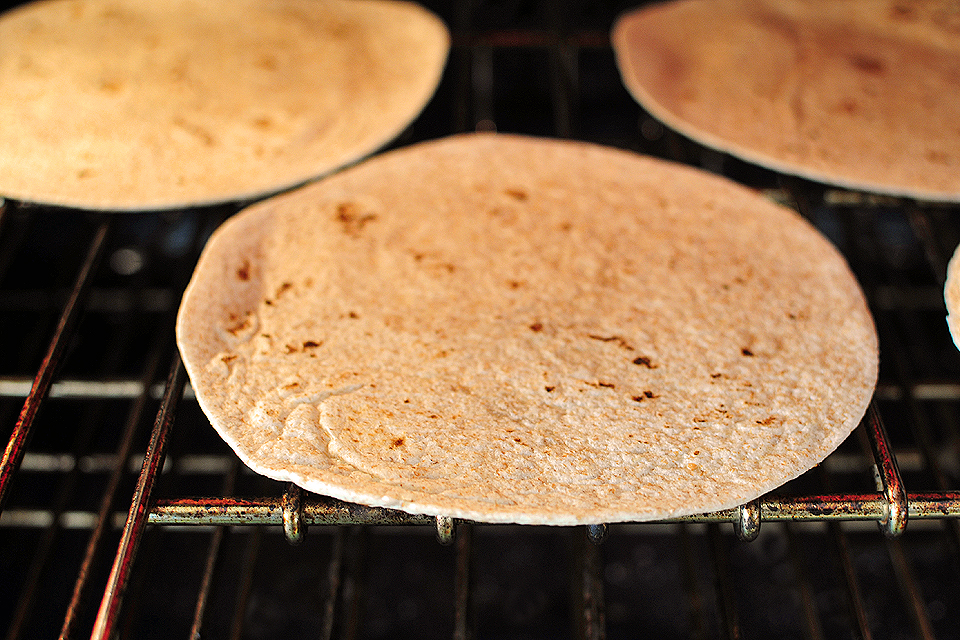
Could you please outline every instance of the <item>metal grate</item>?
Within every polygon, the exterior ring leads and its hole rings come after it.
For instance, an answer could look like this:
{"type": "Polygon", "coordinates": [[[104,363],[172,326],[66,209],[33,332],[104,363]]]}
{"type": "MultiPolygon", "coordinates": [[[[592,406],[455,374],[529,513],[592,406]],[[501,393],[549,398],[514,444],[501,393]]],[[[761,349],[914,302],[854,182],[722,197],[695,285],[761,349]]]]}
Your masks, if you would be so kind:
{"type": "Polygon", "coordinates": [[[491,0],[432,6],[454,30],[454,50],[437,96],[397,145],[478,127],[577,138],[672,158],[727,175],[791,204],[829,236],[849,259],[868,296],[881,337],[881,378],[871,409],[856,433],[819,467],[760,500],[732,510],[660,523],[561,528],[476,525],[345,504],[250,474],[215,434],[195,403],[172,342],[173,317],[204,238],[240,205],[165,213],[108,215],[6,203],[0,216],[0,440],[8,443],[0,465],[0,625],[7,637],[213,637],[622,638],[654,633],[663,637],[960,638],[951,615],[960,605],[960,355],[947,334],[941,295],[947,260],[960,238],[957,208],[837,191],[754,168],[681,139],[646,116],[621,87],[606,34],[621,6],[610,3],[543,3],[491,0]]]}

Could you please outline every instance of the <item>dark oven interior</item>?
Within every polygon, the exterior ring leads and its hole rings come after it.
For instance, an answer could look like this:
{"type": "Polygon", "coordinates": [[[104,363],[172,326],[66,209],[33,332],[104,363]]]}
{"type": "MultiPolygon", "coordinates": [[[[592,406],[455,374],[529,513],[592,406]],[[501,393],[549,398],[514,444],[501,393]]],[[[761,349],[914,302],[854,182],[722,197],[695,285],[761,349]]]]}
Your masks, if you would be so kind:
{"type": "Polygon", "coordinates": [[[585,528],[550,528],[453,523],[336,503],[251,474],[216,435],[192,397],[173,343],[173,322],[181,293],[206,237],[237,205],[143,215],[87,213],[6,201],[0,219],[0,431],[6,449],[0,470],[0,626],[7,637],[268,638],[293,637],[400,638],[601,638],[660,637],[957,638],[960,603],[960,355],[947,333],[942,294],[947,259],[960,238],[957,208],[839,191],[757,169],[683,139],[649,118],[622,87],[607,37],[613,19],[632,3],[477,0],[456,3],[428,2],[453,31],[453,50],[438,94],[395,146],[478,128],[589,140],[669,158],[724,174],[798,208],[842,250],[865,289],[880,332],[881,375],[871,411],[855,433],[820,466],[755,503],[737,509],[672,522],[585,528]]]}

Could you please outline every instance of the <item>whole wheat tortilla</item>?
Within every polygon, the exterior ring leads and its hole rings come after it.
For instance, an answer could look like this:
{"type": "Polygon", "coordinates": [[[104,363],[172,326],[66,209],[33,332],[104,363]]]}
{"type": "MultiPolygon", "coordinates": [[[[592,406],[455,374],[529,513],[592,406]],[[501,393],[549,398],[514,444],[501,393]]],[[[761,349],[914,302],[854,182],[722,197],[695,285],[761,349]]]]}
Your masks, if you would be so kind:
{"type": "Polygon", "coordinates": [[[250,468],[343,500],[482,521],[555,524],[645,520],[731,507],[760,495],[817,464],[856,427],[871,397],[877,373],[877,337],[861,291],[836,249],[796,214],[722,178],[622,151],[587,144],[475,133],[419,145],[381,155],[310,186],[251,207],[228,221],[211,237],[183,299],[177,326],[178,344],[201,406],[214,426],[250,468]]]}
{"type": "Polygon", "coordinates": [[[49,0],[26,5],[0,16],[0,195],[22,200],[85,208],[124,210],[172,208],[254,198],[296,185],[363,157],[396,137],[420,112],[438,85],[449,47],[448,31],[436,16],[415,4],[382,0],[49,0]]]}
{"type": "Polygon", "coordinates": [[[948,264],[944,292],[944,296],[947,313],[947,325],[954,343],[960,348],[960,246],[955,251],[948,264]]]}
{"type": "Polygon", "coordinates": [[[646,111],[674,129],[706,145],[775,170],[849,188],[934,201],[960,201],[960,32],[960,10],[955,2],[940,0],[681,0],[654,5],[624,14],[613,27],[612,39],[624,84],[646,111]]]}

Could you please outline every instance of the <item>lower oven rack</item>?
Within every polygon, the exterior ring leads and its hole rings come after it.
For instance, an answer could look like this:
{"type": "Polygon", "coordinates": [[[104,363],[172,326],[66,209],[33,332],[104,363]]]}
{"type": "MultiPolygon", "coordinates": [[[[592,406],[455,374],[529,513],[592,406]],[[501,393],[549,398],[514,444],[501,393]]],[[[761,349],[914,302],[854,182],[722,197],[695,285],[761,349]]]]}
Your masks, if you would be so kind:
{"type": "MultiPolygon", "coordinates": [[[[349,545],[358,528],[426,530],[455,553],[453,637],[471,637],[475,533],[491,526],[350,504],[306,493],[292,485],[271,484],[274,493],[238,493],[234,486],[245,473],[237,461],[222,455],[206,460],[212,474],[223,479],[220,493],[178,498],[153,489],[181,464],[177,452],[172,463],[164,458],[181,406],[195,403],[170,335],[157,339],[139,379],[95,380],[55,376],[71,331],[77,332],[77,310],[96,304],[95,267],[115,219],[90,220],[91,237],[78,270],[34,381],[12,377],[0,380],[0,392],[23,402],[3,459],[3,475],[12,485],[22,481],[20,467],[32,474],[46,466],[85,473],[97,467],[90,457],[55,460],[37,452],[17,453],[30,440],[19,431],[31,425],[42,404],[70,399],[86,402],[113,399],[130,403],[126,429],[112,460],[101,460],[99,468],[113,471],[99,509],[84,515],[61,507],[28,508],[9,504],[0,518],[0,531],[17,527],[47,532],[79,528],[91,532],[64,621],[62,637],[73,637],[82,626],[83,606],[98,601],[91,637],[112,638],[123,627],[126,592],[137,589],[135,575],[140,545],[154,531],[195,531],[211,538],[192,625],[202,628],[225,535],[239,531],[279,530],[292,545],[305,545],[309,527],[326,538],[335,530],[327,576],[330,590],[323,605],[325,625],[334,635],[334,616],[344,616],[344,577],[349,545]],[[135,428],[154,416],[144,454],[133,453],[135,428]],[[110,558],[113,566],[102,583],[90,579],[96,557],[110,558]],[[125,520],[121,513],[125,499],[120,478],[125,474],[136,479],[125,520]],[[162,379],[164,359],[170,361],[166,383],[162,379]],[[141,462],[136,474],[123,461],[141,462]]],[[[888,373],[880,382],[873,402],[839,462],[832,456],[810,475],[819,476],[822,491],[776,492],[736,508],[645,524],[614,523],[580,528],[575,540],[578,633],[583,637],[604,637],[608,626],[604,591],[611,565],[604,565],[605,549],[641,529],[667,528],[672,536],[706,542],[715,577],[712,611],[720,636],[740,637],[745,614],[728,568],[736,551],[729,539],[756,540],[770,526],[780,526],[778,535],[795,541],[799,527],[815,523],[836,550],[855,635],[872,638],[868,592],[849,547],[851,536],[863,535],[855,524],[872,521],[873,535],[884,546],[912,627],[920,637],[952,637],[934,629],[939,609],[932,607],[908,556],[912,530],[927,522],[942,530],[953,554],[960,548],[960,492],[949,487],[955,472],[940,443],[932,441],[928,404],[960,404],[960,385],[946,378],[893,376],[888,373]],[[837,492],[835,474],[869,476],[875,490],[837,492]],[[922,491],[908,491],[899,459],[907,460],[908,475],[921,470],[932,478],[922,491]],[[888,435],[881,406],[909,424],[894,423],[897,439],[888,435]],[[903,433],[911,432],[916,443],[905,448],[903,433]]],[[[9,635],[16,638],[26,632],[21,625],[41,603],[39,569],[22,595],[9,635]]],[[[821,637],[816,590],[801,580],[802,621],[809,637],[821,637]]],[[[880,285],[864,284],[874,303],[881,332],[892,330],[884,316],[891,304],[924,307],[931,301],[901,296],[875,302],[880,285]]],[[[252,558],[264,544],[262,532],[250,539],[252,558]]],[[[935,213],[920,211],[922,222],[913,228],[936,223],[935,213]]],[[[921,242],[933,243],[939,236],[933,233],[916,233],[921,242]]],[[[164,311],[168,322],[176,306],[169,303],[164,311]]],[[[795,560],[798,576],[804,571],[801,561],[795,560]]],[[[938,254],[928,245],[925,259],[938,254]]],[[[905,357],[892,353],[893,365],[905,357]]]]}

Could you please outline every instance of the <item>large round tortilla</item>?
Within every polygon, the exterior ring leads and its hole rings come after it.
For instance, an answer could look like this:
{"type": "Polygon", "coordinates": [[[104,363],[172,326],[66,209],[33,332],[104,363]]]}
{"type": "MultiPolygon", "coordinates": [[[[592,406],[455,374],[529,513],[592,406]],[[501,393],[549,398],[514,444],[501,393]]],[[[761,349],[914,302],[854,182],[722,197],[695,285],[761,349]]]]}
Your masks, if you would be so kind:
{"type": "Polygon", "coordinates": [[[944,292],[944,297],[947,313],[947,325],[954,343],[960,347],[960,247],[957,247],[948,263],[944,292]]]}
{"type": "Polygon", "coordinates": [[[938,0],[679,0],[636,10],[620,17],[611,36],[624,84],[643,107],[672,128],[704,144],[769,168],[848,188],[937,201],[960,201],[960,27],[960,14],[955,3],[938,0]]]}
{"type": "Polygon", "coordinates": [[[439,83],[449,47],[448,31],[438,18],[415,4],[378,0],[50,0],[19,7],[0,19],[0,196],[72,207],[122,210],[171,208],[254,198],[299,184],[363,157],[393,139],[419,114],[439,83]]]}
{"type": "Polygon", "coordinates": [[[871,397],[877,372],[877,337],[860,289],[837,250],[796,214],[721,178],[626,152],[586,144],[477,133],[419,145],[377,157],[322,181],[247,209],[224,224],[211,238],[182,301],[177,328],[178,344],[201,406],[219,432],[251,468],[315,492],[362,503],[482,521],[557,524],[645,520],[731,507],[758,496],[817,464],[856,427],[871,397]]]}

